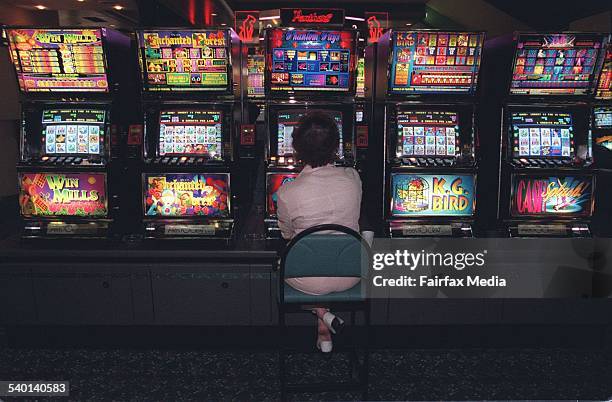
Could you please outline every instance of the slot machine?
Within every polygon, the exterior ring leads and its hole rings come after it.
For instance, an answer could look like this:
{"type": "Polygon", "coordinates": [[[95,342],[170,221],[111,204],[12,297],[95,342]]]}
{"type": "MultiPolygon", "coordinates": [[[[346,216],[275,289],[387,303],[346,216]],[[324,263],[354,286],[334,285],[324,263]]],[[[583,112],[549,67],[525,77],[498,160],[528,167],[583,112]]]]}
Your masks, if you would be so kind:
{"type": "Polygon", "coordinates": [[[562,33],[548,34],[516,33],[515,38],[514,58],[508,99],[503,107],[502,121],[502,163],[500,171],[500,215],[512,237],[550,236],[555,237],[585,237],[591,234],[590,224],[594,206],[595,180],[591,142],[589,132],[589,97],[592,93],[603,40],[603,34],[581,33],[562,33]]]}
{"type": "Polygon", "coordinates": [[[598,170],[597,180],[599,184],[597,194],[598,216],[601,221],[598,229],[598,233],[608,236],[612,235],[612,229],[604,222],[610,222],[612,211],[609,201],[612,196],[610,189],[612,185],[612,66],[612,39],[609,35],[606,39],[605,54],[602,58],[592,109],[590,131],[592,143],[594,165],[598,170]]]}
{"type": "Polygon", "coordinates": [[[384,158],[382,200],[382,209],[387,233],[392,237],[449,236],[464,237],[472,236],[475,218],[477,166],[476,149],[476,102],[475,97],[484,37],[483,32],[415,31],[391,31],[379,38],[377,49],[376,98],[376,123],[384,133],[384,158]]]}
{"type": "Polygon", "coordinates": [[[267,140],[265,157],[266,193],[266,216],[265,220],[266,238],[271,239],[281,238],[276,215],[276,191],[284,183],[295,179],[301,170],[301,162],[294,157],[292,145],[292,133],[301,116],[312,110],[323,110],[331,116],[338,126],[340,136],[339,147],[335,165],[355,167],[354,127],[355,123],[356,49],[357,31],[306,26],[308,27],[288,27],[267,29],[265,38],[266,48],[266,104],[267,140]]]}
{"type": "Polygon", "coordinates": [[[241,100],[244,94],[241,73],[241,59],[239,39],[233,31],[228,29],[169,29],[144,30],[137,32],[143,88],[144,130],[142,181],[142,213],[145,239],[203,239],[218,240],[228,243],[234,238],[237,208],[234,137],[243,113],[241,100]]]}
{"type": "Polygon", "coordinates": [[[591,132],[593,144],[593,156],[595,165],[600,168],[612,169],[612,65],[612,47],[611,38],[609,35],[606,39],[604,54],[600,69],[594,96],[591,123],[591,132]]]}
{"type": "Polygon", "coordinates": [[[22,114],[18,166],[19,204],[24,223],[22,234],[24,238],[107,238],[112,235],[112,226],[118,211],[118,196],[115,159],[118,142],[118,126],[121,122],[117,101],[124,80],[116,64],[129,53],[129,38],[117,32],[102,28],[51,28],[11,27],[6,30],[12,60],[15,67],[22,97],[22,114]]]}

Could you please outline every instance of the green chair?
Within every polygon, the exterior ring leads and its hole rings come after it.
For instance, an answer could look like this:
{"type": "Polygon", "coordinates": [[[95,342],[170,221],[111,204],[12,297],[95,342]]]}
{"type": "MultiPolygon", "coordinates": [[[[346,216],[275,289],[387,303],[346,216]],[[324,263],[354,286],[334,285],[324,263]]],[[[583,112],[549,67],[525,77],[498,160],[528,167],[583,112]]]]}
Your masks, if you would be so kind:
{"type": "Polygon", "coordinates": [[[279,353],[279,373],[281,388],[281,399],[285,400],[288,393],[361,390],[363,400],[367,399],[368,384],[369,354],[370,304],[364,292],[367,269],[362,269],[363,264],[371,261],[372,253],[370,247],[360,235],[352,229],[339,225],[326,224],[312,227],[300,233],[288,243],[281,255],[279,267],[279,291],[278,298],[279,326],[281,330],[281,345],[279,353]],[[286,372],[286,361],[288,332],[285,319],[288,313],[303,313],[308,306],[317,306],[329,308],[333,311],[350,312],[350,324],[354,328],[356,312],[363,312],[365,323],[365,340],[362,345],[363,355],[360,363],[358,351],[359,345],[353,340],[347,350],[350,354],[350,378],[343,382],[324,382],[304,384],[287,383],[286,372]],[[297,277],[361,277],[363,282],[350,289],[321,296],[313,296],[300,292],[285,284],[285,279],[297,277]]]}

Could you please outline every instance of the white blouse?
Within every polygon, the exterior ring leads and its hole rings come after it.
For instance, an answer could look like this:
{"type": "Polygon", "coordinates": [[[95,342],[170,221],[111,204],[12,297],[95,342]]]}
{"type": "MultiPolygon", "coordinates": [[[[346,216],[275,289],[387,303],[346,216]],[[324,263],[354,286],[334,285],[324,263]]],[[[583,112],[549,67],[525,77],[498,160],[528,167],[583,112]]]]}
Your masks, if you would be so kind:
{"type": "Polygon", "coordinates": [[[330,164],[312,169],[308,164],[293,182],[285,183],[277,192],[277,210],[278,222],[282,235],[286,239],[291,239],[300,232],[313,226],[323,224],[339,224],[350,228],[358,232],[362,191],[361,181],[356,170],[352,168],[336,167],[330,164]]]}

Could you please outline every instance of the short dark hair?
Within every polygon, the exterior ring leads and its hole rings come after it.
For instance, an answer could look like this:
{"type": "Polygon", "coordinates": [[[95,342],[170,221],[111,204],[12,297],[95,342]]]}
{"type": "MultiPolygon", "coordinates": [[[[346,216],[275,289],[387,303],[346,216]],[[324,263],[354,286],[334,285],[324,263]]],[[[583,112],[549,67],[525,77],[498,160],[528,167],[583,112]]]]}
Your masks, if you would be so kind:
{"type": "Polygon", "coordinates": [[[323,166],[332,162],[335,160],[339,144],[339,134],[338,127],[333,118],[323,111],[319,110],[315,110],[307,113],[300,118],[297,125],[292,134],[293,140],[293,147],[296,153],[296,157],[304,163],[309,165],[313,168],[323,166]]]}

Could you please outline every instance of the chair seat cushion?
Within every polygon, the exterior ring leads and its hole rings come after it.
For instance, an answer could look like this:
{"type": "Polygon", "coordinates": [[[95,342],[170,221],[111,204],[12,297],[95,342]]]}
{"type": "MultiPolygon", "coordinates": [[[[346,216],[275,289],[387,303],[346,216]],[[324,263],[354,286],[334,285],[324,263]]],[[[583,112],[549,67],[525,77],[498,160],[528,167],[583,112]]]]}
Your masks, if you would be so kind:
{"type": "Polygon", "coordinates": [[[324,295],[313,296],[299,291],[288,285],[284,285],[285,295],[285,303],[305,303],[328,302],[355,302],[364,300],[361,290],[361,286],[359,283],[346,291],[338,292],[334,292],[324,295]]]}

